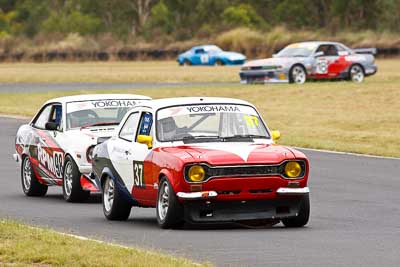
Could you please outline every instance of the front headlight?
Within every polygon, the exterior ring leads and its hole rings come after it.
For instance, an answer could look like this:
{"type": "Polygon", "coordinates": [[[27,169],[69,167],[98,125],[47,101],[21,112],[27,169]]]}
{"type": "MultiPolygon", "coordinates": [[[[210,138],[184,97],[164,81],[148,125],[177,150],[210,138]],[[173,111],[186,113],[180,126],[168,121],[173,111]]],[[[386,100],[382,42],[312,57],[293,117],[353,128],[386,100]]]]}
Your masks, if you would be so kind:
{"type": "Polygon", "coordinates": [[[297,178],[301,175],[303,171],[302,167],[299,162],[295,161],[291,161],[287,162],[284,168],[284,172],[286,177],[291,178],[297,178]]]}
{"type": "Polygon", "coordinates": [[[190,167],[188,171],[188,178],[193,182],[200,182],[204,180],[205,175],[205,171],[203,167],[199,165],[194,165],[190,167]]]}
{"type": "Polygon", "coordinates": [[[250,70],[250,67],[242,67],[241,70],[250,70]]]}

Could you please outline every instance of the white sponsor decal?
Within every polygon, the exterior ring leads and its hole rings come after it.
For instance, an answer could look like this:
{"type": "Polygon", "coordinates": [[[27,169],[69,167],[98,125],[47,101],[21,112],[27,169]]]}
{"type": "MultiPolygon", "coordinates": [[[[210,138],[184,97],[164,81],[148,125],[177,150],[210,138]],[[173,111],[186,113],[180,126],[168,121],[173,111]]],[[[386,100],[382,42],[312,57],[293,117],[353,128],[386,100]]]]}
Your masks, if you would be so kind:
{"type": "Polygon", "coordinates": [[[60,152],[54,151],[52,156],[46,150],[42,148],[41,144],[38,144],[37,148],[38,150],[38,159],[41,164],[58,178],[62,178],[63,154],[60,152]]]}
{"type": "Polygon", "coordinates": [[[113,108],[126,107],[131,108],[133,107],[138,103],[134,100],[98,100],[94,101],[87,101],[75,102],[67,103],[67,111],[68,113],[77,111],[78,110],[83,110],[101,108],[113,108]]]}
{"type": "Polygon", "coordinates": [[[199,148],[214,150],[219,150],[231,153],[236,155],[243,159],[243,161],[247,162],[249,155],[257,148],[265,146],[264,144],[260,145],[249,144],[241,145],[238,144],[234,146],[232,144],[226,143],[221,143],[217,144],[213,143],[212,145],[197,145],[194,147],[199,148]]]}
{"type": "Polygon", "coordinates": [[[172,117],[182,115],[194,114],[211,113],[241,113],[245,114],[258,116],[258,115],[254,108],[248,106],[240,105],[234,105],[216,104],[214,105],[200,105],[186,106],[174,107],[163,109],[158,112],[158,119],[162,119],[168,117],[172,117]]]}
{"type": "Polygon", "coordinates": [[[319,74],[327,74],[328,72],[328,63],[329,63],[327,59],[322,58],[318,60],[316,66],[316,73],[319,74]]]}

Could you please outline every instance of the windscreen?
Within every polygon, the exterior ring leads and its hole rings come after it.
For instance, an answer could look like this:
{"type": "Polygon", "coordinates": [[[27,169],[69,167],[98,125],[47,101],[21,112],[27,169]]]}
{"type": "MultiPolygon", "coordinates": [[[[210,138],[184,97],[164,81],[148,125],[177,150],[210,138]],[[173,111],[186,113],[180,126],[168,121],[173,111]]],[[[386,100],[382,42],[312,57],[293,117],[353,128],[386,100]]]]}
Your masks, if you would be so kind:
{"type": "Polygon", "coordinates": [[[316,48],[317,46],[316,44],[308,43],[301,43],[297,44],[293,44],[286,47],[279,52],[276,56],[277,57],[307,57],[311,55],[316,48]]]}
{"type": "Polygon", "coordinates": [[[226,141],[232,138],[240,139],[243,138],[269,138],[268,132],[259,115],[253,107],[243,105],[221,104],[212,104],[208,105],[191,105],[172,107],[161,109],[157,112],[157,140],[164,142],[171,141],[188,140],[195,142],[212,141],[215,139],[226,141]]]}
{"type": "Polygon", "coordinates": [[[118,125],[128,110],[133,107],[137,104],[137,100],[127,99],[111,99],[107,100],[89,100],[85,101],[71,102],[67,103],[66,108],[66,113],[67,129],[80,128],[109,125],[118,125]]]}

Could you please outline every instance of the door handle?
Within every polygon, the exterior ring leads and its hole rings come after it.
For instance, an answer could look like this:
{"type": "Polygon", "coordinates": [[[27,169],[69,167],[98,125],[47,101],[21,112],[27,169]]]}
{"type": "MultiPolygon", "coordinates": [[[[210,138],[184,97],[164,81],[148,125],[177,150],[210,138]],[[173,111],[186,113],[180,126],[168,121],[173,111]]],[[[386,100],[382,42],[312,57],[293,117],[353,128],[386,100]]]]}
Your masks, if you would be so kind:
{"type": "Polygon", "coordinates": [[[128,150],[126,150],[125,153],[127,155],[131,155],[132,153],[132,151],[128,150]]]}

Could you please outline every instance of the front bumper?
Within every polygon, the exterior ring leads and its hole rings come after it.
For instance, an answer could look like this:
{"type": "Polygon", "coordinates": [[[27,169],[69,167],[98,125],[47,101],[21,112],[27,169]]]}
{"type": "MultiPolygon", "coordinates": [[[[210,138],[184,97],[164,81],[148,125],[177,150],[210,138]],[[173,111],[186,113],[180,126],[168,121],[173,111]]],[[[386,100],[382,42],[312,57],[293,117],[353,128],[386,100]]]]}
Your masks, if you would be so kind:
{"type": "Polygon", "coordinates": [[[243,70],[239,72],[240,80],[240,82],[244,84],[255,84],[276,83],[289,83],[289,78],[286,72],[282,70],[253,70],[243,71],[243,70]]]}
{"type": "Polygon", "coordinates": [[[304,197],[309,194],[309,187],[299,188],[292,188],[282,187],[276,190],[276,197],[271,199],[236,200],[217,201],[218,194],[214,191],[210,191],[186,193],[178,192],[177,196],[181,199],[187,200],[183,204],[184,208],[185,220],[194,223],[215,223],[265,219],[280,219],[297,216],[304,197]]]}

